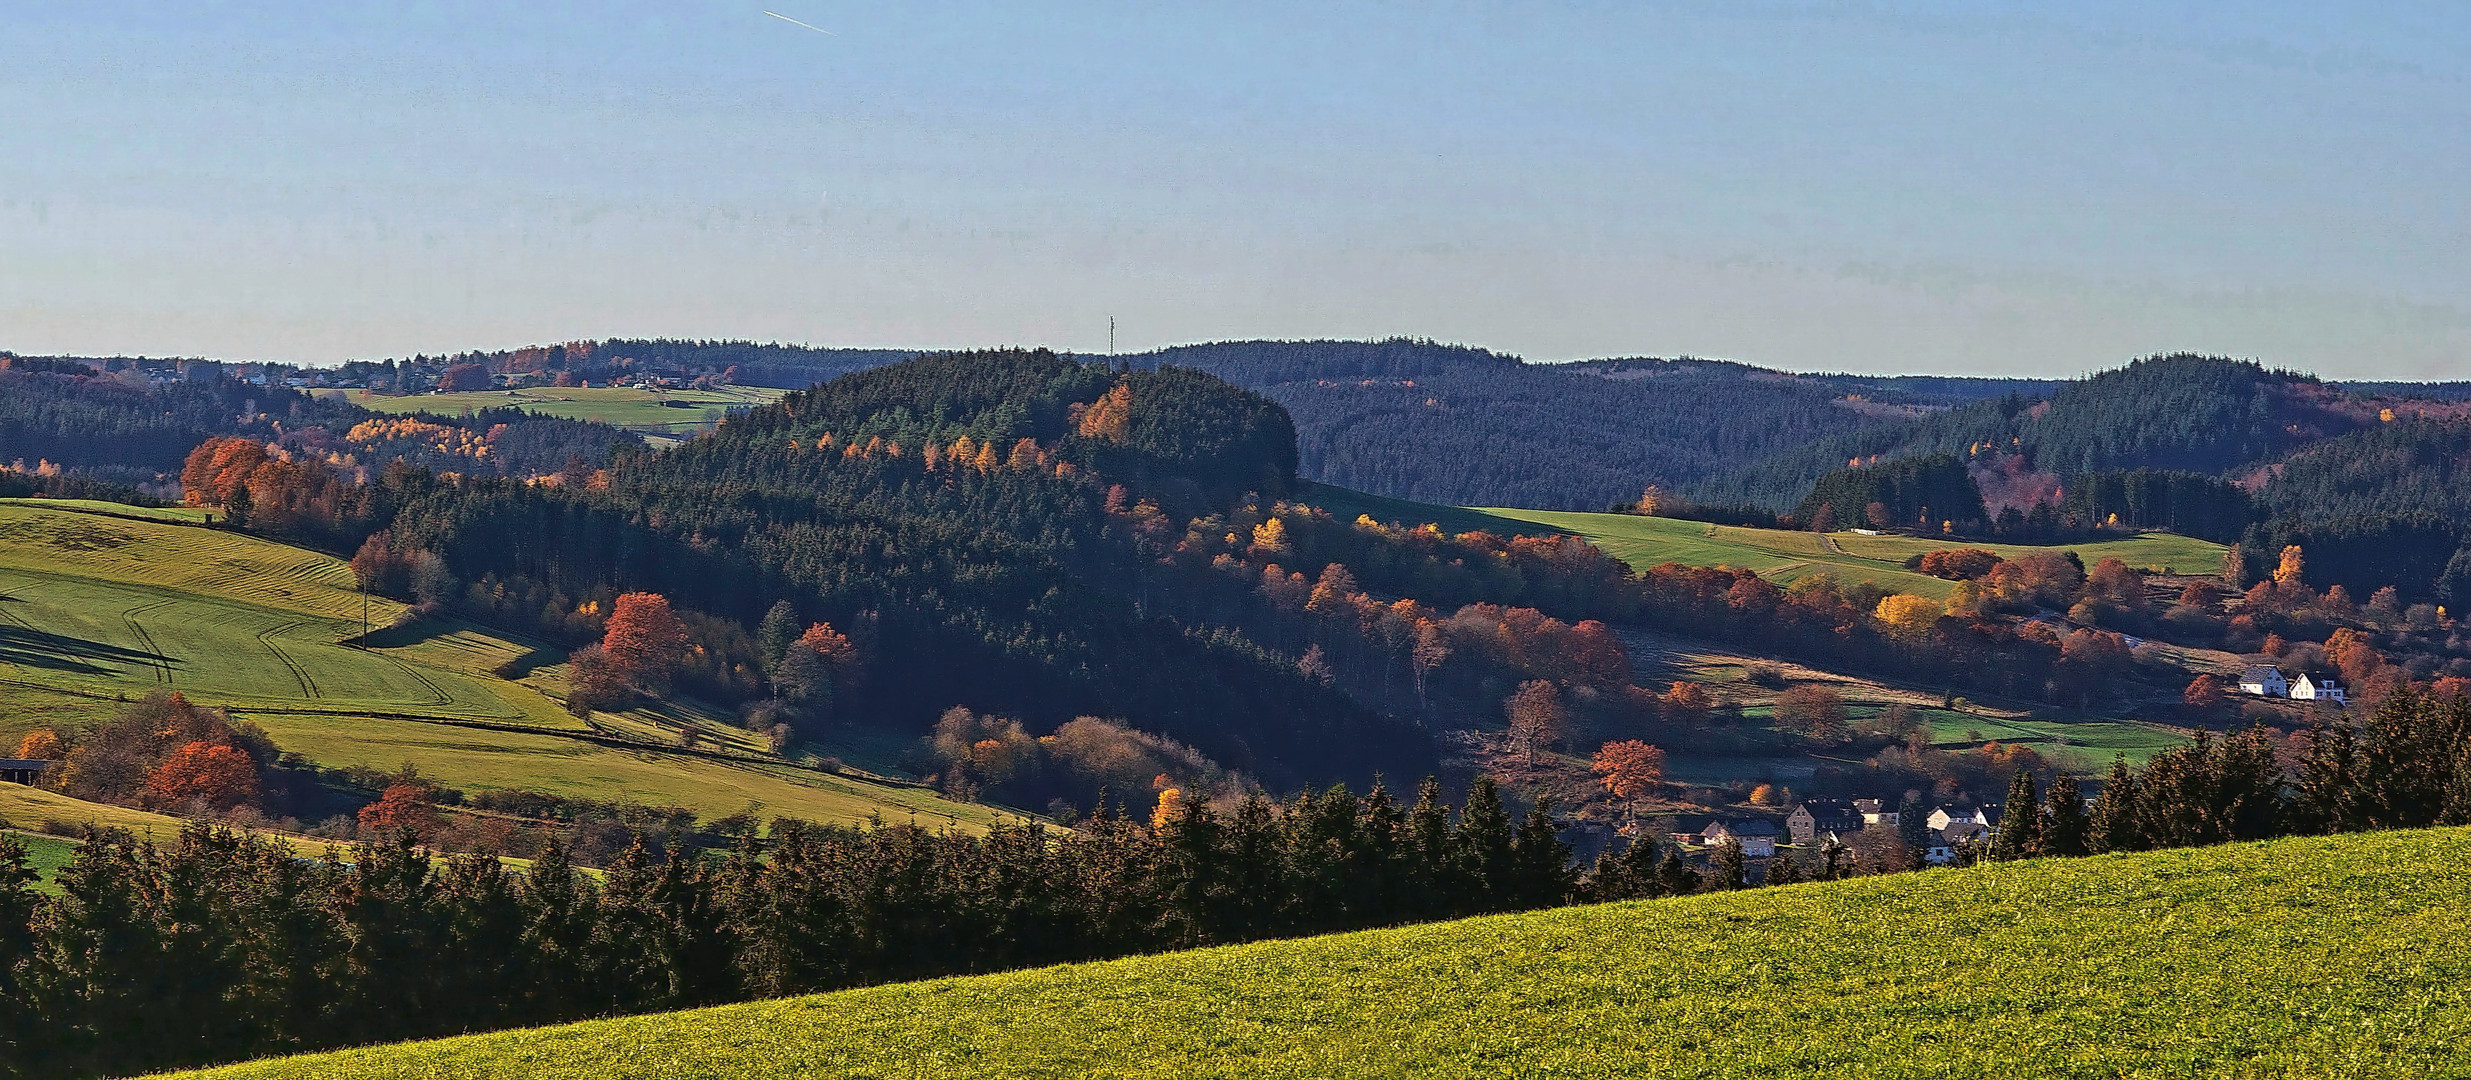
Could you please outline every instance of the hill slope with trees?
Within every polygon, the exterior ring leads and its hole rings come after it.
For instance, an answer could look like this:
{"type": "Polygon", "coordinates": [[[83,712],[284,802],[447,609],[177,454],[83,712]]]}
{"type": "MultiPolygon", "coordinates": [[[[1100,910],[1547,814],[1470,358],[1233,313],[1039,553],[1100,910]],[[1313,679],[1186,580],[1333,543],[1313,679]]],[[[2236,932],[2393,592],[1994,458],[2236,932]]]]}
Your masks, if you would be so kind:
{"type": "Polygon", "coordinates": [[[2420,1076],[2447,1072],[2471,1030],[2471,993],[2455,974],[2471,959],[2453,928],[2471,914],[2471,892],[2458,874],[2426,872],[2471,858],[2471,834],[2448,830],[2319,838],[2082,860],[2041,861],[1525,914],[1128,959],[254,1063],[192,1074],[217,1080],[493,1076],[516,1070],[602,1077],[876,1075],[1472,1075],[1519,1063],[1561,1075],[1755,1077],[2186,1074],[2420,1076]],[[1915,1014],[1955,1008],[1962,1022],[1936,1023],[1915,1014]]]}

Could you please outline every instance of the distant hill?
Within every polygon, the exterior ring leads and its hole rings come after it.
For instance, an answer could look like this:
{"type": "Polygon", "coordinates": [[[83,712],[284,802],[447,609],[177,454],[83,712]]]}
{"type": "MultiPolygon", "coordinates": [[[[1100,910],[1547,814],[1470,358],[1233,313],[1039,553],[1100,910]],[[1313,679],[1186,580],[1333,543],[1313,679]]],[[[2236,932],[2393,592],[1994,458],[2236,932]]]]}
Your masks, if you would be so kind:
{"type": "Polygon", "coordinates": [[[2019,455],[2032,469],[2062,478],[2107,470],[2146,468],[2216,475],[2275,458],[2307,443],[2350,432],[2377,419],[2377,409],[2310,376],[2220,358],[2177,355],[2148,358],[2062,386],[2044,396],[2019,392],[1896,424],[1828,438],[1791,450],[1701,485],[1700,497],[1788,510],[1823,475],[1853,462],[1941,453],[1973,458],[1986,453],[2019,455]]]}
{"type": "Polygon", "coordinates": [[[2200,1075],[2403,1077],[2452,1074],[2471,1031],[2471,986],[2457,976],[2471,957],[2455,927],[2471,916],[2471,891],[2460,874],[2430,871],[2471,860],[2471,833],[2453,829],[2357,834],[2073,860],[2047,860],[1542,912],[1160,955],[257,1062],[185,1075],[231,1080],[542,1075],[609,1077],[1012,1076],[1463,1076],[1525,1071],[1567,1077],[1693,1076],[1709,1078],[2200,1075]]]}
{"type": "Polygon", "coordinates": [[[1754,461],[1818,440],[1897,424],[1946,406],[2002,394],[2040,392],[2054,384],[2041,381],[1788,374],[1731,362],[1684,359],[1621,359],[1537,364],[1479,349],[1394,338],[1383,342],[1255,341],[1182,346],[1118,359],[1138,368],[1170,364],[1204,370],[1275,399],[1295,418],[1303,478],[1386,496],[1457,505],[1505,505],[1546,509],[1599,510],[1618,500],[1636,500],[1647,485],[1686,489],[1754,461]]]}

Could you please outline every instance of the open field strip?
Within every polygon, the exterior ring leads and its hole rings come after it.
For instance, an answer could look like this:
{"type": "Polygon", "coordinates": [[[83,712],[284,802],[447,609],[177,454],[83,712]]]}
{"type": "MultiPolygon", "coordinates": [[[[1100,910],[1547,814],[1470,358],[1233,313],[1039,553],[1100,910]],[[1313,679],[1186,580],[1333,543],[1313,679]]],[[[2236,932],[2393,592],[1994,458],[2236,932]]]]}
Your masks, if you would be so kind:
{"type": "MultiPolygon", "coordinates": [[[[1955,583],[1904,569],[1906,558],[1945,547],[1983,547],[2007,556],[2041,549],[2034,546],[1910,537],[1757,529],[1636,515],[1482,507],[1446,507],[1380,497],[1324,485],[1307,485],[1299,499],[1350,520],[1362,513],[1393,524],[1434,523],[1451,532],[1483,530],[1501,534],[1556,532],[1578,535],[1639,570],[1668,562],[1694,566],[1729,566],[1748,569],[1783,584],[1815,572],[1835,573],[1845,583],[1872,581],[1892,590],[1946,599],[1955,583]]],[[[2164,532],[2054,547],[2076,553],[2087,566],[2114,555],[2133,568],[2176,574],[2212,574],[2220,570],[2224,546],[2164,532]]]]}
{"type": "Polygon", "coordinates": [[[2471,1075],[2471,946],[2458,931],[2471,912],[2471,831],[2449,829],[2295,839],[2158,853],[2023,862],[1533,913],[1153,956],[264,1061],[190,1074],[226,1080],[531,1077],[547,1078],[1036,1077],[1810,1077],[2422,1077],[2471,1075]]]}
{"type": "Polygon", "coordinates": [[[515,407],[540,415],[601,422],[637,432],[674,433],[699,427],[731,409],[759,406],[776,401],[788,391],[771,388],[732,386],[709,390],[656,391],[610,387],[576,388],[538,387],[515,390],[476,391],[391,397],[344,390],[321,391],[369,410],[395,414],[427,413],[454,416],[489,408],[515,407]]]}
{"type": "MultiPolygon", "coordinates": [[[[1784,584],[1813,572],[1834,572],[1843,582],[1872,581],[1892,590],[1946,599],[1955,583],[1903,568],[1904,559],[1947,547],[1982,547],[2007,556],[2041,549],[2033,546],[1895,536],[1868,536],[1847,532],[1826,534],[1710,525],[1706,523],[1632,515],[1480,508],[1483,513],[1579,535],[1639,569],[1667,562],[1706,566],[1725,565],[1746,568],[1784,584]]],[[[2174,534],[2149,533],[2123,538],[2053,546],[2056,550],[2074,551],[2088,567],[2105,557],[2117,557],[2133,568],[2176,574],[2211,574],[2220,570],[2223,546],[2174,534]]]]}

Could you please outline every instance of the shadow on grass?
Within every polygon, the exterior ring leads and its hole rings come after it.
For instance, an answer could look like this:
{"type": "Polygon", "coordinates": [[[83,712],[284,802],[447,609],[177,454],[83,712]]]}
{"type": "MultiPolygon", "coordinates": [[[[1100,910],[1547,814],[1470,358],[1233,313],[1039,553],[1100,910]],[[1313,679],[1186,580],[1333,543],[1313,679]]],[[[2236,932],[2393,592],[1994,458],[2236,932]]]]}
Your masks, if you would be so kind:
{"type": "Polygon", "coordinates": [[[0,626],[0,661],[24,667],[101,676],[115,676],[123,673],[120,668],[103,666],[107,664],[153,667],[169,667],[182,662],[154,653],[17,626],[0,626]]]}

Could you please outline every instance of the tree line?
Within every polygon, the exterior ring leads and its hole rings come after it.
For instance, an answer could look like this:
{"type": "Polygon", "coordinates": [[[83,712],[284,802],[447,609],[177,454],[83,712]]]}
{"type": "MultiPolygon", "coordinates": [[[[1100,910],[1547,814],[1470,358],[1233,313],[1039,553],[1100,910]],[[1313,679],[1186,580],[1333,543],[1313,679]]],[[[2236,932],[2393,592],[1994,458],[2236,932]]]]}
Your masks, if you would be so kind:
{"type": "Polygon", "coordinates": [[[1540,907],[1569,901],[1579,880],[1543,809],[1516,818],[1484,781],[1454,811],[1430,782],[1406,805],[1381,790],[1312,792],[1280,805],[1255,796],[1223,810],[1165,793],[1145,820],[1104,813],[1072,834],[1008,825],[979,837],[907,826],[821,827],[785,820],[719,854],[632,846],[599,877],[579,873],[556,844],[518,874],[489,854],[433,858],[404,833],[304,860],[277,841],[200,823],[160,846],[112,829],[92,834],[55,878],[58,896],[35,893],[22,845],[0,833],[0,1069],[21,1075],[117,1075],[332,1047],[695,1006],[871,984],[1540,907]]]}

